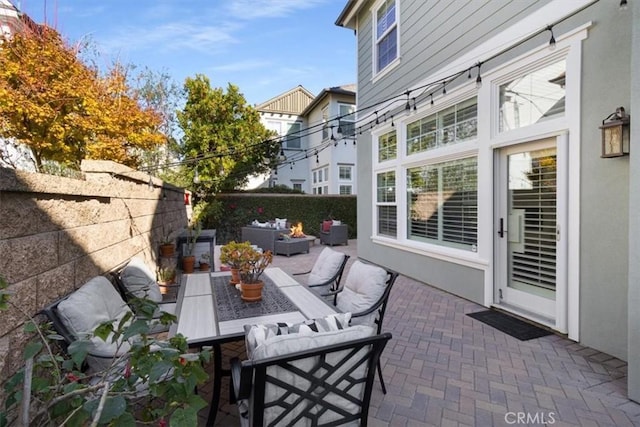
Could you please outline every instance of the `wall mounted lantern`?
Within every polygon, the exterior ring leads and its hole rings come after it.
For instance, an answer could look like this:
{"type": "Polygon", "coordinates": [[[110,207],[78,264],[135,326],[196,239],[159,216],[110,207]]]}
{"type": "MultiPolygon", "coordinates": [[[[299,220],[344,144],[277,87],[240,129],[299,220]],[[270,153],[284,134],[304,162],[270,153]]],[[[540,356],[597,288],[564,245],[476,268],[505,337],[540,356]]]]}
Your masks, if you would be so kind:
{"type": "Polygon", "coordinates": [[[629,133],[630,116],[626,114],[624,107],[618,107],[615,112],[604,119],[600,128],[602,131],[602,158],[618,157],[629,154],[629,142],[630,138],[629,133]]]}

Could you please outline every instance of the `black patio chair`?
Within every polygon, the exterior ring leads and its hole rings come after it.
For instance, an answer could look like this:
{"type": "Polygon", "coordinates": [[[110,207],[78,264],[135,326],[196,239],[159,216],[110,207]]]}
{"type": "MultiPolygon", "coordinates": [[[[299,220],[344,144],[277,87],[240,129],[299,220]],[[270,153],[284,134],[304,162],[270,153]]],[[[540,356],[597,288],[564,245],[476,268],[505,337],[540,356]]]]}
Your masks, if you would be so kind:
{"type": "Polygon", "coordinates": [[[346,254],[337,251],[325,246],[316,260],[311,270],[305,272],[293,273],[294,276],[304,275],[308,275],[307,280],[307,286],[312,288],[322,296],[333,296],[333,303],[336,304],[336,299],[337,293],[341,290],[340,285],[345,266],[350,256],[346,254]]]}
{"type": "Polygon", "coordinates": [[[381,353],[391,336],[390,332],[283,355],[257,360],[241,361],[235,357],[231,362],[232,390],[237,399],[242,425],[261,426],[299,425],[332,426],[357,421],[366,426],[375,370],[381,353]]]}
{"type": "MultiPolygon", "coordinates": [[[[352,265],[342,287],[335,295],[337,299],[336,305],[341,312],[352,312],[351,324],[367,324],[376,328],[378,334],[382,333],[382,326],[391,290],[398,276],[397,272],[369,263],[356,260],[352,265]],[[369,307],[363,310],[363,306],[369,307]]],[[[380,360],[378,363],[378,372],[382,390],[386,395],[386,388],[383,378],[380,360]]]]}

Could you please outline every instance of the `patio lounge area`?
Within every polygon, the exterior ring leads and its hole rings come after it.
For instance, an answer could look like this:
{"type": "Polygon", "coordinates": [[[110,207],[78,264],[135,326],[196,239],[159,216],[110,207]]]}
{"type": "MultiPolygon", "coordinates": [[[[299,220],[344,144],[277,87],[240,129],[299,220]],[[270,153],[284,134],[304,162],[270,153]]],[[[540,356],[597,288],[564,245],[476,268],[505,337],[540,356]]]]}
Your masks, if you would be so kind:
{"type": "MultiPolygon", "coordinates": [[[[626,398],[627,363],[554,334],[522,342],[466,315],[486,308],[400,275],[392,291],[383,329],[394,335],[382,356],[383,371],[388,393],[384,396],[378,382],[374,384],[369,421],[370,426],[481,426],[522,425],[602,426],[640,426],[640,405],[626,398]]],[[[311,245],[309,253],[275,257],[272,266],[281,268],[290,274],[311,268],[323,245],[311,245]]],[[[239,425],[236,408],[228,402],[228,378],[224,378],[221,404],[216,422],[217,426],[239,425]]],[[[224,346],[224,365],[233,356],[244,357],[244,344],[231,343],[224,346]]],[[[351,240],[348,245],[333,248],[351,255],[346,272],[357,257],[357,241],[351,240]]],[[[211,380],[199,391],[205,399],[210,399],[212,386],[211,380]]],[[[205,424],[208,408],[200,412],[201,425],[205,424]]]]}

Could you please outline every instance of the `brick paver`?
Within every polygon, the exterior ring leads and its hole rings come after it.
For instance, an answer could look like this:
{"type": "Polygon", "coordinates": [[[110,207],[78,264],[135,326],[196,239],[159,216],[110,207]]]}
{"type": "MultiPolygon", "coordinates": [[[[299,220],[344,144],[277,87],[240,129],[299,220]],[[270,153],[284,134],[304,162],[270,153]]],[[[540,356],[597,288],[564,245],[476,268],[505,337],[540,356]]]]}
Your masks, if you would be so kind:
{"type": "MultiPolygon", "coordinates": [[[[543,426],[640,426],[640,405],[626,398],[626,363],[609,355],[583,346],[557,334],[522,342],[465,315],[484,307],[400,275],[391,294],[384,327],[394,335],[382,355],[383,372],[388,392],[385,396],[376,380],[371,401],[369,425],[374,427],[453,426],[543,426]]],[[[292,273],[310,269],[323,246],[316,244],[310,248],[309,254],[300,254],[289,257],[275,256],[273,265],[292,273]]],[[[235,406],[228,402],[228,377],[223,382],[222,400],[216,426],[239,425],[235,406]]],[[[231,356],[244,357],[244,345],[240,343],[225,344],[225,364],[231,356]]],[[[348,246],[337,246],[333,249],[351,254],[347,269],[356,258],[356,241],[350,241],[348,246]]],[[[199,390],[204,399],[210,399],[211,386],[211,381],[199,390]]],[[[201,426],[204,422],[208,407],[201,412],[201,426]]]]}

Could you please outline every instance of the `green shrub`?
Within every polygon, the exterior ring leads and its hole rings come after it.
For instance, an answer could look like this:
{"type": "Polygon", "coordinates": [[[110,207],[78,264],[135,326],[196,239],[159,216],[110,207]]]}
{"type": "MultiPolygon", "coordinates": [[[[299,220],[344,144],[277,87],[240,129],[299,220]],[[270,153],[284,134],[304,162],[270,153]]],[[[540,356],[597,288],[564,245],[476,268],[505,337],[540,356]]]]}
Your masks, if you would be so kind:
{"type": "Polygon", "coordinates": [[[339,220],[348,225],[350,239],[357,238],[357,209],[355,196],[322,196],[287,194],[256,194],[240,193],[236,194],[221,194],[206,202],[210,206],[205,210],[207,214],[202,216],[201,219],[206,228],[216,228],[217,244],[224,244],[232,240],[241,241],[241,228],[256,220],[263,222],[280,218],[286,218],[292,225],[302,221],[304,234],[318,236],[320,224],[324,220],[330,218],[339,220]]]}

